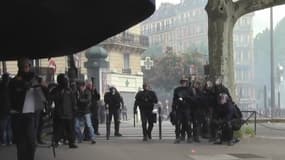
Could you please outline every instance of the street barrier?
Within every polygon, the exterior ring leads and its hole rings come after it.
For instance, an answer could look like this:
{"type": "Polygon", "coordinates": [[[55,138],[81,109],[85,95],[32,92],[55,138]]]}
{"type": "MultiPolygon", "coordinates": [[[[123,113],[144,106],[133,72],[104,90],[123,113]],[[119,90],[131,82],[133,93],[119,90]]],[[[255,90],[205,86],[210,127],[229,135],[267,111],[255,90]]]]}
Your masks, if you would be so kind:
{"type": "Polygon", "coordinates": [[[255,111],[240,111],[243,113],[250,113],[250,114],[244,121],[243,119],[243,124],[246,123],[248,123],[251,117],[252,118],[254,115],[254,130],[255,136],[257,131],[256,128],[257,114],[257,112],[255,111]]]}

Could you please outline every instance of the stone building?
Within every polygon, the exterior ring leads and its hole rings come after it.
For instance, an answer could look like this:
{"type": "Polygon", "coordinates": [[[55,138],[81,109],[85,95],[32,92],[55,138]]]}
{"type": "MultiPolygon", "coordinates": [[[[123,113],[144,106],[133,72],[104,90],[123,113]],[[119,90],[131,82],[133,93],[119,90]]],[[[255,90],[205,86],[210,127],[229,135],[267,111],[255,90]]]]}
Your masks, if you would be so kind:
{"type": "MultiPolygon", "coordinates": [[[[79,79],[89,80],[94,77],[97,86],[102,96],[107,90],[109,85],[115,86],[119,90],[125,101],[129,113],[133,112],[132,111],[135,94],[142,87],[143,81],[143,73],[141,69],[141,55],[149,45],[148,38],[145,36],[140,35],[139,26],[135,26],[129,30],[121,33],[110,38],[93,47],[78,53],[74,54],[75,64],[78,69],[79,75],[79,79]]],[[[68,69],[68,58],[64,56],[62,57],[53,57],[50,59],[40,59],[38,63],[41,69],[41,73],[42,77],[46,78],[48,77],[46,69],[54,67],[50,65],[51,61],[55,62],[56,68],[54,76],[60,73],[67,73],[68,69]]],[[[17,71],[17,65],[16,61],[6,61],[7,70],[10,74],[15,75],[17,71]]],[[[2,70],[2,66],[1,64],[0,70],[2,70]]]]}
{"type": "MultiPolygon", "coordinates": [[[[174,52],[181,53],[191,50],[195,50],[202,53],[207,52],[208,40],[208,23],[207,14],[204,8],[208,0],[181,0],[181,2],[177,4],[165,3],[161,4],[160,8],[148,19],[141,23],[141,33],[149,37],[150,48],[159,46],[164,50],[168,47],[173,47],[174,52]]],[[[254,72],[253,42],[253,34],[252,19],[255,14],[249,14],[240,18],[238,22],[236,23],[234,31],[234,47],[235,69],[236,94],[239,105],[244,109],[251,109],[255,107],[255,91],[253,83],[254,72]]]]}

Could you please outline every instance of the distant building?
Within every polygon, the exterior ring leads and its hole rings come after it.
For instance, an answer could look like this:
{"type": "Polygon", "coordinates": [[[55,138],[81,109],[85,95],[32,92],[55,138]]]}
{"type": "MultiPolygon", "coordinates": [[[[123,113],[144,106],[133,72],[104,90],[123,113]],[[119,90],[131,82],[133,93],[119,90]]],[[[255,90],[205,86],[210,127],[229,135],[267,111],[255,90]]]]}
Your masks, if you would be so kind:
{"type": "MultiPolygon", "coordinates": [[[[160,46],[164,51],[168,46],[173,48],[174,52],[181,53],[185,52],[188,50],[193,50],[207,54],[208,38],[208,25],[207,14],[204,8],[208,0],[183,0],[178,4],[162,3],[159,9],[148,19],[141,23],[141,33],[149,37],[150,48],[160,46]]],[[[236,24],[234,31],[234,50],[235,66],[236,94],[238,97],[239,105],[244,109],[250,109],[255,108],[255,91],[253,83],[254,77],[253,34],[252,19],[255,14],[249,14],[242,17],[236,24]]]]}
{"type": "Polygon", "coordinates": [[[145,50],[148,46],[148,37],[128,32],[124,32],[119,34],[104,41],[98,45],[102,47],[107,50],[108,55],[107,59],[110,65],[108,71],[104,72],[102,81],[104,90],[106,91],[108,85],[114,85],[120,92],[122,96],[127,107],[128,112],[132,114],[132,110],[136,92],[142,87],[143,81],[143,73],[141,69],[141,55],[145,50]]]}

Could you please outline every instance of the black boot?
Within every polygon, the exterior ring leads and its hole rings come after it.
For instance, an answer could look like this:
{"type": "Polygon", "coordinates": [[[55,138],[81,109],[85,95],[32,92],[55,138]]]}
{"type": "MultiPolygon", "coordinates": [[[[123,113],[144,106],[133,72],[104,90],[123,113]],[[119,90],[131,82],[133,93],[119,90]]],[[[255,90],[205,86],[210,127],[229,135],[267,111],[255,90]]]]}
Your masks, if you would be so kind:
{"type": "Polygon", "coordinates": [[[148,139],[150,139],[151,141],[152,137],[151,132],[149,130],[147,133],[148,139]]]}
{"type": "Polygon", "coordinates": [[[69,148],[74,149],[79,147],[75,144],[73,143],[72,143],[73,144],[69,144],[69,148]]]}
{"type": "Polygon", "coordinates": [[[121,137],[122,135],[123,134],[119,133],[119,130],[120,122],[115,122],[115,132],[114,136],[121,137]]]}
{"type": "Polygon", "coordinates": [[[119,137],[121,137],[123,135],[119,133],[115,133],[114,136],[119,137]]]}
{"type": "Polygon", "coordinates": [[[144,136],[143,139],[143,141],[147,141],[148,140],[147,136],[144,136]]]}

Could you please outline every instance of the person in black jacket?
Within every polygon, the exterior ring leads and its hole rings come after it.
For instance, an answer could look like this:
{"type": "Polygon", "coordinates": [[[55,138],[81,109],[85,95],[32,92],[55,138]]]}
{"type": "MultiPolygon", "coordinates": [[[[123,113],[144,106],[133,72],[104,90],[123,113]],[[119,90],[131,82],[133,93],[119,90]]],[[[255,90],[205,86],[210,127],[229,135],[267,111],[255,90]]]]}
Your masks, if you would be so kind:
{"type": "Polygon", "coordinates": [[[204,139],[205,138],[209,138],[209,142],[213,141],[214,140],[214,136],[212,132],[211,134],[211,130],[210,125],[213,117],[213,113],[214,109],[216,106],[216,97],[214,87],[212,81],[208,80],[205,85],[203,91],[203,101],[205,101],[205,119],[204,119],[202,131],[204,139]]]}
{"type": "Polygon", "coordinates": [[[80,123],[83,122],[84,122],[85,127],[87,127],[88,131],[88,135],[89,135],[91,140],[91,144],[95,144],[96,142],[95,140],[96,136],[94,133],[94,129],[91,120],[91,114],[92,96],[90,90],[86,89],[86,86],[84,81],[80,82],[78,84],[79,89],[76,96],[77,96],[77,111],[75,121],[75,129],[76,133],[79,143],[81,143],[83,139],[83,135],[80,128],[80,123]]]}
{"type": "MultiPolygon", "coordinates": [[[[221,78],[217,78],[215,84],[214,88],[215,92],[215,96],[217,97],[221,94],[219,93],[223,93],[227,94],[230,101],[233,101],[229,91],[228,88],[223,85],[222,80],[221,78]]],[[[218,102],[217,103],[218,105],[218,102]]]]}
{"type": "Polygon", "coordinates": [[[154,104],[158,103],[157,97],[154,91],[151,90],[149,85],[145,83],[144,85],[143,83],[143,91],[139,91],[136,95],[135,97],[134,110],[134,114],[137,114],[137,107],[138,105],[140,110],[142,123],[143,137],[143,141],[147,141],[148,139],[152,139],[151,133],[153,128],[153,124],[156,120],[156,114],[154,114],[152,113],[154,106],[154,104]],[[148,122],[148,126],[147,128],[147,124],[148,122]]]}
{"type": "Polygon", "coordinates": [[[223,141],[225,141],[229,144],[227,145],[232,145],[234,144],[233,139],[233,130],[232,121],[235,117],[235,112],[236,114],[235,108],[232,102],[226,93],[220,93],[220,94],[217,99],[218,99],[218,106],[213,116],[213,120],[211,125],[212,129],[217,134],[217,138],[215,144],[222,144],[223,141]],[[220,131],[220,133],[217,132],[220,131]]]}
{"type": "Polygon", "coordinates": [[[115,87],[110,87],[109,90],[109,92],[106,92],[104,96],[104,100],[106,108],[107,109],[109,110],[109,123],[108,125],[110,126],[112,118],[113,117],[114,117],[115,125],[115,131],[114,135],[117,136],[121,136],[123,135],[119,132],[120,122],[120,111],[122,106],[124,105],[123,100],[120,94],[115,87]]]}
{"type": "Polygon", "coordinates": [[[77,148],[77,145],[75,145],[74,121],[74,116],[76,109],[76,105],[75,96],[69,86],[69,82],[67,77],[63,74],[58,74],[57,79],[58,85],[50,91],[50,99],[55,103],[54,114],[53,112],[54,138],[54,145],[57,146],[59,141],[63,138],[65,138],[64,135],[68,139],[70,148],[77,148]]]}
{"type": "Polygon", "coordinates": [[[0,145],[1,143],[7,145],[8,145],[12,143],[12,133],[11,124],[11,120],[9,112],[10,108],[9,87],[9,85],[10,77],[8,73],[4,73],[2,76],[2,81],[0,81],[0,95],[1,99],[0,108],[0,145]]]}
{"type": "Polygon", "coordinates": [[[91,83],[93,82],[88,82],[86,88],[87,86],[87,89],[91,92],[92,98],[91,106],[92,120],[92,124],[94,129],[94,133],[97,135],[100,135],[99,130],[99,117],[98,108],[99,110],[98,102],[100,99],[100,95],[97,90],[94,84],[91,83]]]}
{"type": "Polygon", "coordinates": [[[31,62],[28,58],[19,59],[17,64],[19,69],[17,74],[11,81],[9,85],[9,92],[11,108],[10,112],[12,117],[12,122],[13,138],[17,146],[17,154],[18,160],[33,160],[34,158],[36,147],[36,120],[35,113],[43,108],[43,101],[45,101],[45,98],[41,89],[41,87],[35,75],[31,70],[31,62]]]}
{"type": "Polygon", "coordinates": [[[188,85],[188,79],[181,79],[180,82],[180,86],[174,89],[172,108],[172,115],[175,115],[175,130],[176,138],[174,143],[180,143],[181,139],[181,135],[185,134],[183,133],[181,133],[185,131],[187,134],[187,141],[188,143],[192,142],[191,125],[191,91],[187,85],[188,85]],[[183,126],[183,131],[182,129],[183,126]]]}

